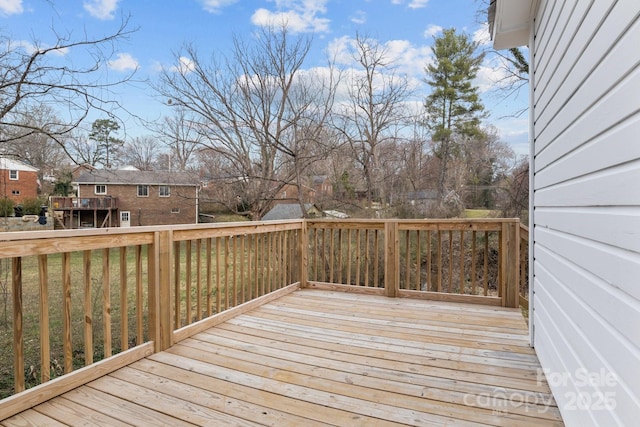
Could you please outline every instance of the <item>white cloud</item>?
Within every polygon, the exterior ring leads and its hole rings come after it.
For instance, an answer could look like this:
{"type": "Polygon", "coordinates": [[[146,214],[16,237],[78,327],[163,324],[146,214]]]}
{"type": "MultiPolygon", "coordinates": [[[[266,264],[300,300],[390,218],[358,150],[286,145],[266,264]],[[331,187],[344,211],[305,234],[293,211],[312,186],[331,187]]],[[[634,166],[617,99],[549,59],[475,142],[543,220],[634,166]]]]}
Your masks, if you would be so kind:
{"type": "MultiPolygon", "coordinates": [[[[390,40],[381,44],[381,48],[386,51],[386,55],[387,63],[399,73],[404,74],[413,79],[422,79],[424,76],[424,69],[428,63],[433,62],[432,52],[430,46],[422,45],[417,46],[406,40],[390,40]]],[[[353,58],[352,53],[355,46],[355,39],[348,36],[344,36],[333,40],[328,44],[327,48],[328,56],[335,59],[336,63],[354,68],[359,68],[357,61],[353,58]]]]}
{"type": "Polygon", "coordinates": [[[108,61],[109,68],[118,71],[125,71],[134,70],[138,68],[138,61],[129,54],[127,53],[119,53],[115,60],[108,61]]]}
{"type": "Polygon", "coordinates": [[[191,72],[195,69],[195,63],[192,59],[182,56],[179,59],[179,64],[176,66],[171,67],[170,70],[174,72],[178,72],[181,74],[187,74],[191,72]]]}
{"type": "Polygon", "coordinates": [[[84,9],[92,16],[98,19],[103,20],[109,20],[114,18],[114,13],[118,6],[118,2],[121,0],[91,0],[83,2],[84,9]]]}
{"type": "Polygon", "coordinates": [[[361,25],[362,24],[366,23],[366,12],[365,12],[361,10],[357,10],[350,18],[353,23],[361,25]]]}
{"type": "MultiPolygon", "coordinates": [[[[429,0],[411,0],[407,6],[408,7],[412,9],[417,9],[426,7],[429,0]]],[[[404,4],[404,0],[392,0],[391,3],[395,5],[400,5],[404,4]]]]}
{"type": "Polygon", "coordinates": [[[22,0],[0,0],[0,15],[8,16],[15,14],[20,14],[24,11],[22,3],[22,0]]]}
{"type": "Polygon", "coordinates": [[[423,34],[425,38],[429,38],[434,36],[442,32],[443,31],[443,27],[439,26],[440,25],[431,24],[425,30],[423,34]]]}
{"type": "Polygon", "coordinates": [[[412,9],[425,8],[429,0],[413,0],[409,3],[408,7],[412,9]]]}
{"type": "Polygon", "coordinates": [[[473,41],[477,43],[482,46],[490,46],[491,42],[488,23],[483,23],[480,28],[473,33],[473,41]]]}
{"type": "Polygon", "coordinates": [[[291,32],[314,32],[319,33],[328,32],[330,20],[319,16],[326,13],[326,4],[327,0],[275,0],[276,7],[276,11],[260,8],[255,11],[251,18],[253,24],[259,26],[276,26],[285,25],[291,32]]]}
{"type": "Polygon", "coordinates": [[[211,13],[220,13],[223,8],[231,5],[237,3],[238,0],[201,0],[204,10],[211,13]]]}

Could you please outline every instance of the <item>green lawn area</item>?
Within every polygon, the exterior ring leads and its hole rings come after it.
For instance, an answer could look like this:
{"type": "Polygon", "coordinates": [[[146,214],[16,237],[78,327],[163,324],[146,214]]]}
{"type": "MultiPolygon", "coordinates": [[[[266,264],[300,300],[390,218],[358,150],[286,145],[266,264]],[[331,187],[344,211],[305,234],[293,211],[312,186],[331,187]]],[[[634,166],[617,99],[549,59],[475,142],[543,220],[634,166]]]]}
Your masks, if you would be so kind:
{"type": "Polygon", "coordinates": [[[495,216],[495,212],[491,210],[487,209],[466,209],[465,212],[465,218],[486,218],[493,217],[495,216]]]}

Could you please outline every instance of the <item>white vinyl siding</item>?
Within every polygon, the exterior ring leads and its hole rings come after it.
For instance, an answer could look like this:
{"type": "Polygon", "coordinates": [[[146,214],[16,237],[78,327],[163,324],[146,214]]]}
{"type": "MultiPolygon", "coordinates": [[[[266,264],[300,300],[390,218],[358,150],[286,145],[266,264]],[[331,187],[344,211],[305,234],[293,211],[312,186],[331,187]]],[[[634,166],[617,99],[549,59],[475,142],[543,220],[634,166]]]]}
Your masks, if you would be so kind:
{"type": "Polygon", "coordinates": [[[534,283],[533,316],[534,344],[542,365],[553,373],[569,375],[572,380],[565,383],[550,383],[566,425],[634,425],[640,412],[640,95],[640,58],[637,53],[640,36],[640,10],[637,0],[597,1],[568,0],[560,1],[542,0],[539,5],[534,26],[535,42],[532,51],[535,71],[532,77],[534,109],[533,185],[534,191],[534,283]],[[575,376],[580,369],[590,373],[612,373],[616,376],[615,387],[581,384],[575,376]],[[605,392],[613,392],[615,411],[596,408],[597,399],[605,392]],[[575,395],[592,400],[581,410],[568,407],[575,395]]]}

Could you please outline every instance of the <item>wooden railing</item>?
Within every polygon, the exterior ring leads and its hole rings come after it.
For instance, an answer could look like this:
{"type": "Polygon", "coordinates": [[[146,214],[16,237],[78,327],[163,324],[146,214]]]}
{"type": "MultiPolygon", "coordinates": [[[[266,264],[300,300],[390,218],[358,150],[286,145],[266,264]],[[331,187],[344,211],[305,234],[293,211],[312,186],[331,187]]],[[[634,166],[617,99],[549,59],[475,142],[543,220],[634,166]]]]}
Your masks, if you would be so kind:
{"type": "Polygon", "coordinates": [[[118,209],[118,198],[107,196],[105,197],[87,198],[65,197],[51,197],[50,200],[51,207],[53,210],[62,209],[118,209]]]}
{"type": "Polygon", "coordinates": [[[227,319],[239,311],[303,286],[321,287],[403,297],[425,298],[518,307],[520,228],[517,220],[490,220],[426,220],[422,221],[374,220],[306,220],[245,223],[99,229],[0,234],[0,290],[2,298],[0,332],[0,389],[3,398],[31,387],[31,391],[0,400],[0,414],[15,413],[146,356],[227,319]],[[3,363],[12,351],[13,367],[3,363]]]}
{"type": "Polygon", "coordinates": [[[389,296],[403,296],[516,307],[518,303],[517,288],[519,259],[519,224],[517,220],[497,219],[481,220],[437,220],[419,221],[409,220],[391,221],[359,220],[355,221],[317,220],[307,220],[309,236],[309,286],[328,287],[339,289],[347,286],[358,292],[385,294],[389,296]]]}

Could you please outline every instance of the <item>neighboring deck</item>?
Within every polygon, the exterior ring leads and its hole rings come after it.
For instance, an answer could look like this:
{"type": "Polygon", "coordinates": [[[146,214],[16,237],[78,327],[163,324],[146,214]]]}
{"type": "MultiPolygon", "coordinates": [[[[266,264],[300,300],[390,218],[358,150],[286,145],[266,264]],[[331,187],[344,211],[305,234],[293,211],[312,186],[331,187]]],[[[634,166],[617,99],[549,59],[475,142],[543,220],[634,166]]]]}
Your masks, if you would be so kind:
{"type": "Polygon", "coordinates": [[[306,289],[296,291],[175,344],[168,350],[148,357],[1,422],[2,426],[47,425],[223,425],[311,426],[316,425],[370,426],[403,425],[562,425],[561,417],[545,381],[538,377],[539,361],[528,343],[527,327],[519,309],[419,300],[306,289]]]}

